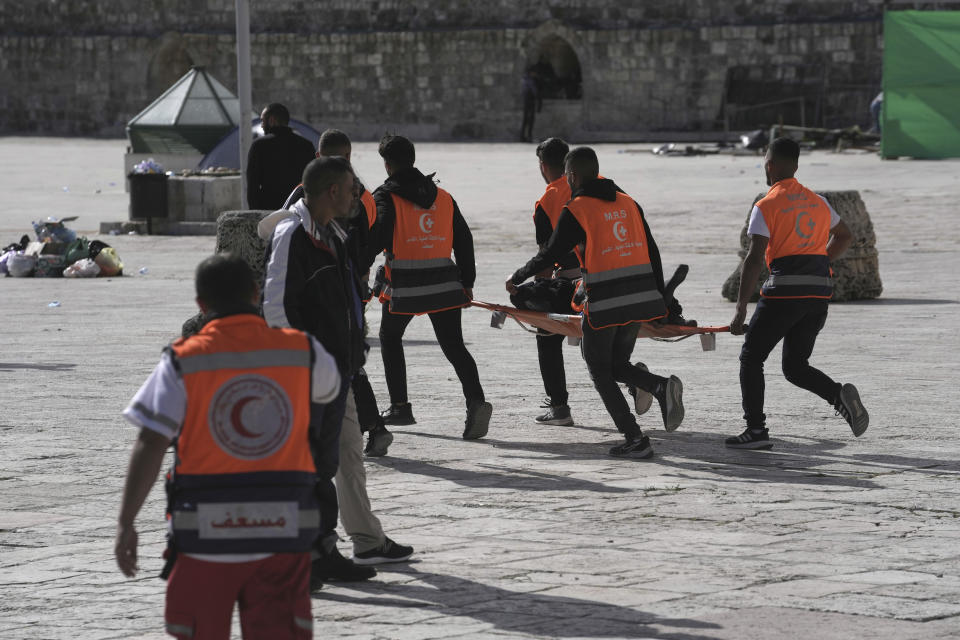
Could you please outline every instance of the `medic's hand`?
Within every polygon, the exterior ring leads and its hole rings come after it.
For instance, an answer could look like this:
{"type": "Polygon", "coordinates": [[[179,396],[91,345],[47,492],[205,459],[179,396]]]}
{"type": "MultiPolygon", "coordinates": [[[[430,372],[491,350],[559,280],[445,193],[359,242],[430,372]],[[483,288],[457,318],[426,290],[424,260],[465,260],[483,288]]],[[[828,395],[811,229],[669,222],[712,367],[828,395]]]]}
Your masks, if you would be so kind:
{"type": "Polygon", "coordinates": [[[117,564],[123,574],[128,577],[134,577],[138,569],[137,562],[137,551],[138,537],[136,529],[133,525],[126,526],[122,525],[118,525],[115,546],[115,556],[117,564]]]}
{"type": "Polygon", "coordinates": [[[746,316],[746,307],[742,308],[738,305],[734,318],[730,321],[730,333],[733,335],[742,335],[745,331],[744,323],[746,316]]]}
{"type": "Polygon", "coordinates": [[[506,279],[505,286],[507,292],[511,294],[516,294],[518,290],[516,285],[512,282],[512,275],[506,279]]]}

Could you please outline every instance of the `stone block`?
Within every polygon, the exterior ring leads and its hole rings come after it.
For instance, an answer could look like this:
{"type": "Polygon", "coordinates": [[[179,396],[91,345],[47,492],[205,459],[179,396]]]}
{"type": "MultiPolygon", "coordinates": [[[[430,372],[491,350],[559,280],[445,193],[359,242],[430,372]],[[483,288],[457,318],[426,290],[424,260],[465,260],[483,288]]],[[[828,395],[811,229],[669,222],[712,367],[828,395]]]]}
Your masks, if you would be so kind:
{"type": "MultiPolygon", "coordinates": [[[[883,290],[879,273],[878,254],[874,229],[864,203],[857,190],[845,191],[824,191],[820,193],[830,204],[851,231],[852,241],[845,254],[832,264],[834,275],[834,291],[832,301],[845,301],[878,298],[883,290]]],[[[722,296],[733,302],[737,301],[742,262],[749,245],[746,222],[740,232],[740,249],[738,253],[741,262],[722,286],[722,296]]],[[[768,276],[768,271],[764,267],[751,300],[757,301],[760,285],[768,276]]],[[[765,195],[759,193],[754,203],[765,195]]]]}
{"type": "Polygon", "coordinates": [[[229,252],[237,254],[247,262],[253,270],[257,278],[257,282],[262,286],[265,274],[265,260],[266,242],[261,240],[257,232],[257,226],[262,218],[269,215],[270,211],[256,210],[235,210],[225,211],[218,216],[215,253],[224,253],[229,252]]]}

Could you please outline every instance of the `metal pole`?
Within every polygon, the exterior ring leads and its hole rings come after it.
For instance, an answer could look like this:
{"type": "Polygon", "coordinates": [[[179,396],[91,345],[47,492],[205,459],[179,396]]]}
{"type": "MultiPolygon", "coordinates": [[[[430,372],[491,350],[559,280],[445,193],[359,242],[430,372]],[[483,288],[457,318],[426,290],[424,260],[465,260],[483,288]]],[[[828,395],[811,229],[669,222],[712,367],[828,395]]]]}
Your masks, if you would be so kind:
{"type": "Polygon", "coordinates": [[[241,177],[241,208],[248,207],[247,201],[248,187],[246,178],[247,158],[252,139],[250,114],[252,109],[250,56],[249,0],[236,0],[237,84],[237,89],[239,101],[239,146],[241,177]]]}

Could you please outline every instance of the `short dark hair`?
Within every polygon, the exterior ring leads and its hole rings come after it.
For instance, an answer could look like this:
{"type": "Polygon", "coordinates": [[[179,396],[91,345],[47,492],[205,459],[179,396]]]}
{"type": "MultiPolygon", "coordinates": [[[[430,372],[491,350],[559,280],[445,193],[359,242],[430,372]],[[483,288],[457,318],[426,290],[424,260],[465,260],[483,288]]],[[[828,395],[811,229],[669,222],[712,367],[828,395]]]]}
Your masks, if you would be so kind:
{"type": "Polygon", "coordinates": [[[343,156],[326,156],[312,160],[306,167],[302,175],[302,183],[307,196],[318,196],[335,184],[339,182],[344,174],[353,173],[351,165],[343,156]]]}
{"type": "Polygon", "coordinates": [[[396,168],[405,168],[414,166],[415,160],[415,149],[413,144],[410,140],[403,136],[390,134],[386,134],[381,138],[378,149],[379,155],[396,168]]]}
{"type": "Polygon", "coordinates": [[[592,148],[584,146],[573,148],[565,157],[564,162],[565,168],[569,168],[573,169],[575,173],[583,179],[596,178],[599,174],[599,165],[597,156],[595,152],[592,148]]]}
{"type": "Polygon", "coordinates": [[[195,276],[196,296],[213,311],[222,313],[237,310],[249,306],[257,290],[257,285],[253,271],[246,261],[236,254],[230,253],[224,253],[211,256],[202,261],[197,267],[195,276]]]}
{"type": "Polygon", "coordinates": [[[352,146],[350,138],[342,131],[335,129],[326,129],[320,136],[318,144],[318,151],[323,156],[335,155],[330,152],[346,149],[350,149],[352,146]]]}
{"type": "Polygon", "coordinates": [[[283,104],[277,103],[271,103],[265,108],[263,114],[264,118],[273,116],[282,125],[288,125],[290,117],[288,109],[283,104]]]}
{"type": "Polygon", "coordinates": [[[564,165],[564,161],[569,151],[569,146],[565,141],[557,137],[552,137],[544,140],[536,147],[536,156],[547,166],[562,172],[564,165]]]}
{"type": "Polygon", "coordinates": [[[782,136],[773,140],[768,149],[771,157],[772,158],[794,164],[798,163],[800,151],[800,146],[796,141],[788,137],[782,136]]]}

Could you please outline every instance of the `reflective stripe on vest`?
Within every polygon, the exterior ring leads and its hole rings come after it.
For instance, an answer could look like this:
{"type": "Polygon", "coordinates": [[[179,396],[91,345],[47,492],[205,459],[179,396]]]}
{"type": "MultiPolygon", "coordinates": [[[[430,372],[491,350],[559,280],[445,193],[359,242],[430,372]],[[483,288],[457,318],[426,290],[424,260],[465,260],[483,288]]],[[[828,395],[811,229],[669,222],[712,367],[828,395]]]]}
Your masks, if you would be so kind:
{"type": "Polygon", "coordinates": [[[319,531],[320,519],[315,492],[315,474],[300,472],[261,472],[257,473],[200,476],[175,476],[170,492],[171,524],[177,549],[197,553],[300,552],[309,550],[319,531]]]}
{"type": "Polygon", "coordinates": [[[319,529],[314,492],[315,471],[308,440],[312,354],[308,337],[298,330],[268,328],[262,318],[248,313],[212,320],[197,334],[170,347],[187,392],[187,412],[176,444],[176,463],[167,487],[176,549],[188,553],[219,553],[301,552],[309,549],[319,529]]]}
{"type": "Polygon", "coordinates": [[[566,206],[576,218],[585,232],[587,239],[582,251],[578,252],[585,271],[583,282],[586,289],[585,317],[590,326],[595,329],[653,320],[666,315],[665,305],[657,286],[650,260],[646,237],[640,212],[630,196],[618,192],[614,202],[579,195],[566,206]]]}
{"type": "Polygon", "coordinates": [[[831,213],[829,207],[822,197],[803,186],[794,178],[777,181],[764,197],[756,203],[770,232],[770,236],[766,252],[766,259],[771,275],[761,286],[761,295],[768,298],[831,298],[833,285],[826,249],[830,234],[831,213]]]}
{"type": "Polygon", "coordinates": [[[393,253],[386,258],[386,274],[390,284],[381,296],[382,303],[389,300],[390,312],[401,314],[421,314],[462,307],[469,303],[460,280],[460,271],[452,259],[454,203],[449,194],[439,188],[436,199],[429,209],[422,208],[412,202],[391,193],[396,213],[393,238],[393,253]]]}
{"type": "Polygon", "coordinates": [[[171,635],[176,636],[193,637],[194,633],[193,627],[185,625],[171,623],[167,622],[165,625],[166,632],[171,635]]]}

